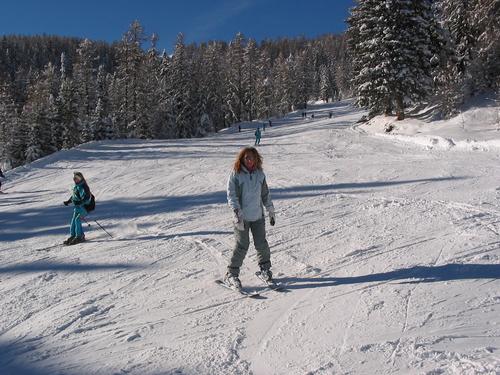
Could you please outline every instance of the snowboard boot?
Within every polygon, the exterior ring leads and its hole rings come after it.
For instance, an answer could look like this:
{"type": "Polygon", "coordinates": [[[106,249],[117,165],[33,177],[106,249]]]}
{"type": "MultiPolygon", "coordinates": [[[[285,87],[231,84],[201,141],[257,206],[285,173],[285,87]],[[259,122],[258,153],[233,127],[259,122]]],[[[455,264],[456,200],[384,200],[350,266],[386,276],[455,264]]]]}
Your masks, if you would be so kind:
{"type": "Polygon", "coordinates": [[[227,272],[224,278],[224,283],[228,285],[230,287],[234,289],[241,290],[242,286],[240,281],[238,277],[228,272],[227,272]]]}
{"type": "Polygon", "coordinates": [[[73,240],[76,237],[71,236],[64,241],[63,242],[64,245],[70,245],[73,240]]]}

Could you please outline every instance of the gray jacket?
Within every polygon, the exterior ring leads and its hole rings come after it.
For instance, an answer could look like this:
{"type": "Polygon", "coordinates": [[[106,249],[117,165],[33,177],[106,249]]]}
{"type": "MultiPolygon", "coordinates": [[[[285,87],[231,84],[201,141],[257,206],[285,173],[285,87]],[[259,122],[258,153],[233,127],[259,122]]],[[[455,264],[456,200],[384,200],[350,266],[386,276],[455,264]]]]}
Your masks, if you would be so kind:
{"type": "Polygon", "coordinates": [[[241,172],[232,172],[228,179],[227,186],[227,197],[229,206],[234,210],[239,208],[242,212],[244,221],[256,221],[262,219],[264,215],[263,207],[266,207],[268,212],[274,212],[274,208],[267,184],[265,175],[263,171],[257,170],[251,173],[243,166],[241,172]]]}

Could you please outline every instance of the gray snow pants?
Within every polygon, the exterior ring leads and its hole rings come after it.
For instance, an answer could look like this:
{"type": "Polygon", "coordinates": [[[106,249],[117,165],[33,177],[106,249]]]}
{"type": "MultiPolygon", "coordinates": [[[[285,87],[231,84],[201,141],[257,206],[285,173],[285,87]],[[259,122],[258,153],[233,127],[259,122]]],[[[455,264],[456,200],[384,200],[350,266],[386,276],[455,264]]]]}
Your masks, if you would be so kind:
{"type": "Polygon", "coordinates": [[[230,261],[227,271],[236,276],[239,276],[240,268],[247,253],[250,244],[249,233],[251,230],[257,254],[257,258],[260,268],[265,270],[270,269],[271,265],[270,258],[270,251],[268,243],[266,239],[265,224],[265,217],[260,220],[252,222],[244,222],[244,230],[240,231],[235,228],[234,230],[236,243],[230,261]]]}

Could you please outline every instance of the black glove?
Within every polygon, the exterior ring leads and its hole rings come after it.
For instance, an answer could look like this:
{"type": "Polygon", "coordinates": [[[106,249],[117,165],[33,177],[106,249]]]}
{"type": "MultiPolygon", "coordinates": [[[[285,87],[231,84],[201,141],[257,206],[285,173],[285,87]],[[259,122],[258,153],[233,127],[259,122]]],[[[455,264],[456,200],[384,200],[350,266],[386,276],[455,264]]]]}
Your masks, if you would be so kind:
{"type": "Polygon", "coordinates": [[[271,226],[274,226],[275,224],[275,213],[274,208],[272,208],[268,210],[269,216],[269,221],[271,226]]]}
{"type": "Polygon", "coordinates": [[[65,206],[68,206],[71,202],[71,200],[68,200],[63,202],[65,206]]]}
{"type": "Polygon", "coordinates": [[[275,224],[275,217],[274,212],[271,216],[270,214],[270,219],[269,219],[271,227],[272,226],[276,225],[275,224]]]}

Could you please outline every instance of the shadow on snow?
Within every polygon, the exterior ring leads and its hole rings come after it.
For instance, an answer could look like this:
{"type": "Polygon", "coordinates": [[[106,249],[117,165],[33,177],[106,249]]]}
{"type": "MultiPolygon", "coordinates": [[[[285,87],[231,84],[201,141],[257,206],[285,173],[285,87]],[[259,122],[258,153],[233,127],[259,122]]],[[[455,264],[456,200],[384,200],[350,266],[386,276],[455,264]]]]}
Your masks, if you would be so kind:
{"type": "Polygon", "coordinates": [[[364,283],[394,281],[399,280],[405,280],[405,283],[424,283],[474,279],[500,279],[500,264],[449,264],[440,266],[417,266],[386,272],[366,275],[347,277],[326,277],[296,278],[292,277],[279,279],[278,281],[289,283],[286,289],[304,289],[356,284],[364,283]]]}
{"type": "MultiPolygon", "coordinates": [[[[132,199],[119,199],[96,202],[96,211],[89,216],[88,220],[95,218],[99,220],[126,220],[169,212],[185,211],[195,207],[219,205],[227,204],[226,191],[216,191],[206,193],[175,196],[165,196],[143,197],[132,199]]],[[[47,206],[39,209],[27,208],[11,212],[3,212],[0,217],[0,241],[12,241],[46,235],[62,235],[68,233],[68,227],[72,214],[72,209],[62,206],[47,206]]],[[[359,189],[378,188],[405,184],[438,182],[463,179],[467,177],[440,177],[435,178],[394,181],[381,181],[319,185],[303,185],[281,188],[271,188],[271,195],[275,201],[309,197],[338,193],[341,190],[352,190],[360,194],[359,189]]],[[[104,227],[108,227],[104,222],[104,227]]]]}
{"type": "Polygon", "coordinates": [[[94,272],[112,270],[121,270],[139,268],[141,265],[120,263],[106,264],[89,263],[85,264],[67,263],[53,262],[38,261],[30,263],[23,263],[0,267],[0,274],[17,273],[23,273],[46,272],[50,271],[69,272],[94,272]]]}

